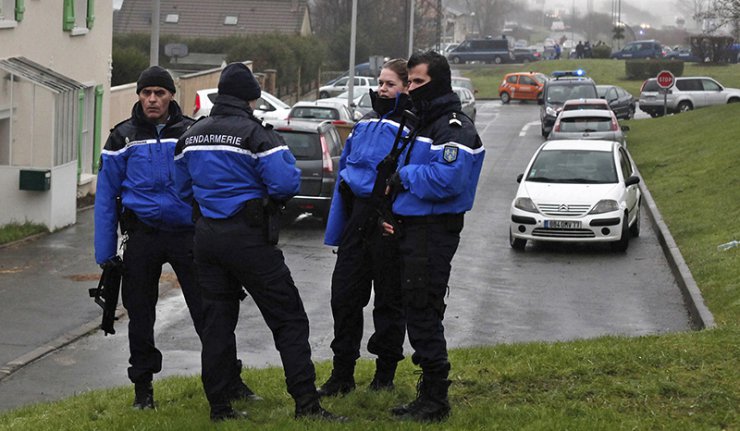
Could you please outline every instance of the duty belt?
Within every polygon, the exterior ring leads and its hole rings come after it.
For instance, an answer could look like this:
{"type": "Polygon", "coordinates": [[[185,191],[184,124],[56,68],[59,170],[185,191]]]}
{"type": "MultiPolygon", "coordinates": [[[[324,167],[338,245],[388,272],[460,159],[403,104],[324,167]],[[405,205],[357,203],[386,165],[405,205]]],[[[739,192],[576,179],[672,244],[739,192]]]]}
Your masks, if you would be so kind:
{"type": "Polygon", "coordinates": [[[403,224],[409,225],[424,224],[445,224],[453,222],[458,222],[462,220],[465,214],[461,213],[459,214],[440,214],[436,215],[414,216],[397,216],[399,221],[403,224]]]}

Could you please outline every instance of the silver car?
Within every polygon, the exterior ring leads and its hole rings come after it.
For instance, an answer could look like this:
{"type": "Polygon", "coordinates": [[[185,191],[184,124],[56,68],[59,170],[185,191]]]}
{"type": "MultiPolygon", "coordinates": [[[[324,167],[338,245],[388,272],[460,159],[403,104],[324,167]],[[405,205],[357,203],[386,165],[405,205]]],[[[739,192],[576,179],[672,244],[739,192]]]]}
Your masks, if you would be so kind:
{"type": "Polygon", "coordinates": [[[574,110],[561,111],[555,122],[552,130],[549,135],[548,140],[578,139],[581,140],[601,140],[616,141],[626,146],[625,136],[623,132],[629,129],[625,126],[621,128],[613,111],[602,109],[579,109],[574,110]]]}
{"type": "Polygon", "coordinates": [[[657,117],[664,114],[664,100],[666,113],[674,113],[683,112],[707,106],[730,103],[740,102],[740,89],[726,88],[711,77],[676,77],[674,87],[668,90],[667,96],[662,92],[655,78],[647,79],[642,86],[639,101],[639,108],[652,117],[657,117]]]}

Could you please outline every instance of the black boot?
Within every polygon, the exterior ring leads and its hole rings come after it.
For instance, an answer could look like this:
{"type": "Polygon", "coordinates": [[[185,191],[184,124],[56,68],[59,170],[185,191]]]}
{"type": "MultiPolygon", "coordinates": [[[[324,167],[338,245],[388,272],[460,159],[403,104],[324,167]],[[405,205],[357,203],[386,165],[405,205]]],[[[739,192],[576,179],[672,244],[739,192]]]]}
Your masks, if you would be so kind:
{"type": "Polygon", "coordinates": [[[296,398],[295,402],[296,406],[295,411],[295,419],[305,418],[339,422],[345,422],[349,419],[347,417],[334,415],[323,408],[320,404],[318,393],[310,393],[296,398]]]}
{"type": "Polygon", "coordinates": [[[317,391],[320,396],[334,396],[342,394],[343,395],[348,393],[355,389],[354,372],[354,362],[350,365],[341,363],[335,360],[331,376],[317,391]]]}
{"type": "Polygon", "coordinates": [[[376,361],[376,369],[374,377],[369,386],[369,389],[374,391],[387,390],[393,390],[395,386],[393,382],[397,366],[397,362],[378,358],[376,361]]]}
{"type": "Polygon", "coordinates": [[[135,398],[133,403],[133,407],[138,410],[151,409],[155,409],[153,393],[152,381],[147,382],[135,383],[135,398]]]}
{"type": "Polygon", "coordinates": [[[392,413],[402,419],[408,419],[423,422],[438,422],[447,418],[450,411],[450,407],[448,399],[448,389],[451,381],[445,378],[439,376],[429,375],[424,375],[417,387],[417,398],[409,404],[400,406],[393,409],[392,413]]]}
{"type": "Polygon", "coordinates": [[[247,419],[247,413],[243,411],[237,411],[233,410],[230,404],[220,404],[211,406],[210,419],[214,422],[218,422],[226,420],[239,419],[247,419]]]}
{"type": "Polygon", "coordinates": [[[234,382],[230,397],[230,401],[260,401],[264,399],[256,394],[241,380],[242,360],[237,359],[235,366],[235,373],[234,382]]]}

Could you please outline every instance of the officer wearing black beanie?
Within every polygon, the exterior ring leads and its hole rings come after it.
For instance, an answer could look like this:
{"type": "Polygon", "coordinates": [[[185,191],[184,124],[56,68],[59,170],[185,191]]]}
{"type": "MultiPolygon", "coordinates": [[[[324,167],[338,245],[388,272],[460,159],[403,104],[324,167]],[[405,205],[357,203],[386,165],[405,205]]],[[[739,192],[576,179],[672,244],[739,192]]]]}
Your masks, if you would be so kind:
{"type": "Polygon", "coordinates": [[[249,102],[259,98],[262,90],[251,72],[243,63],[231,63],[223,69],[218,86],[218,93],[209,116],[198,121],[180,138],[175,151],[175,183],[181,199],[198,207],[201,216],[196,220],[194,256],[202,292],[204,325],[202,357],[202,382],[210,407],[211,420],[218,421],[245,416],[232,408],[229,393],[229,358],[236,356],[236,329],[244,288],[257,305],[273,335],[275,346],[281,355],[287,388],[295,403],[295,417],[311,417],[329,420],[344,420],[322,409],[315,385],[315,373],[309,341],[309,324],[300,295],[271,230],[276,214],[274,202],[284,202],[298,193],[300,188],[300,171],[295,165],[296,161],[283,140],[271,127],[254,117],[249,102]]]}
{"type": "MultiPolygon", "coordinates": [[[[173,96],[176,90],[172,77],[165,69],[153,65],[142,72],[137,81],[136,92],[139,100],[133,106],[131,117],[115,126],[110,135],[101,154],[95,205],[95,256],[97,263],[103,266],[120,264],[117,253],[119,219],[126,243],[122,259],[124,269],[121,296],[129,318],[128,336],[130,353],[128,375],[134,386],[134,407],[138,409],[155,409],[155,403],[152,382],[154,375],[162,369],[162,355],[155,345],[154,330],[160,275],[164,264],[169,263],[175,272],[192,319],[196,333],[202,337],[204,323],[200,287],[197,281],[192,255],[194,228],[192,220],[192,208],[178,197],[172,181],[175,147],[179,137],[195,122],[191,118],[184,116],[173,96]]],[[[240,380],[241,365],[234,354],[228,361],[229,385],[225,390],[231,399],[255,399],[256,395],[240,380]]]]}

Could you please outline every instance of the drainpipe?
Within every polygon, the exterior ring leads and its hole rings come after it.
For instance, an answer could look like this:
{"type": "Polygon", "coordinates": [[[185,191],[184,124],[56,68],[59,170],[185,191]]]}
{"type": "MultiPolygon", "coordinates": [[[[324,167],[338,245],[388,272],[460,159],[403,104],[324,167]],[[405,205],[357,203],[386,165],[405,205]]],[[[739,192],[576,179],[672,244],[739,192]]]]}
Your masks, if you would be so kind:
{"type": "Polygon", "coordinates": [[[102,84],[95,87],[95,115],[94,120],[93,143],[93,152],[92,171],[94,175],[98,173],[99,162],[101,150],[102,106],[104,91],[102,84]]]}
{"type": "Polygon", "coordinates": [[[94,21],[95,19],[94,12],[94,6],[95,0],[87,0],[87,20],[86,22],[88,30],[93,28],[94,21]]]}
{"type": "Polygon", "coordinates": [[[77,142],[77,184],[79,184],[82,170],[82,134],[84,111],[84,105],[85,95],[84,90],[78,90],[78,117],[76,138],[77,142]]]}

